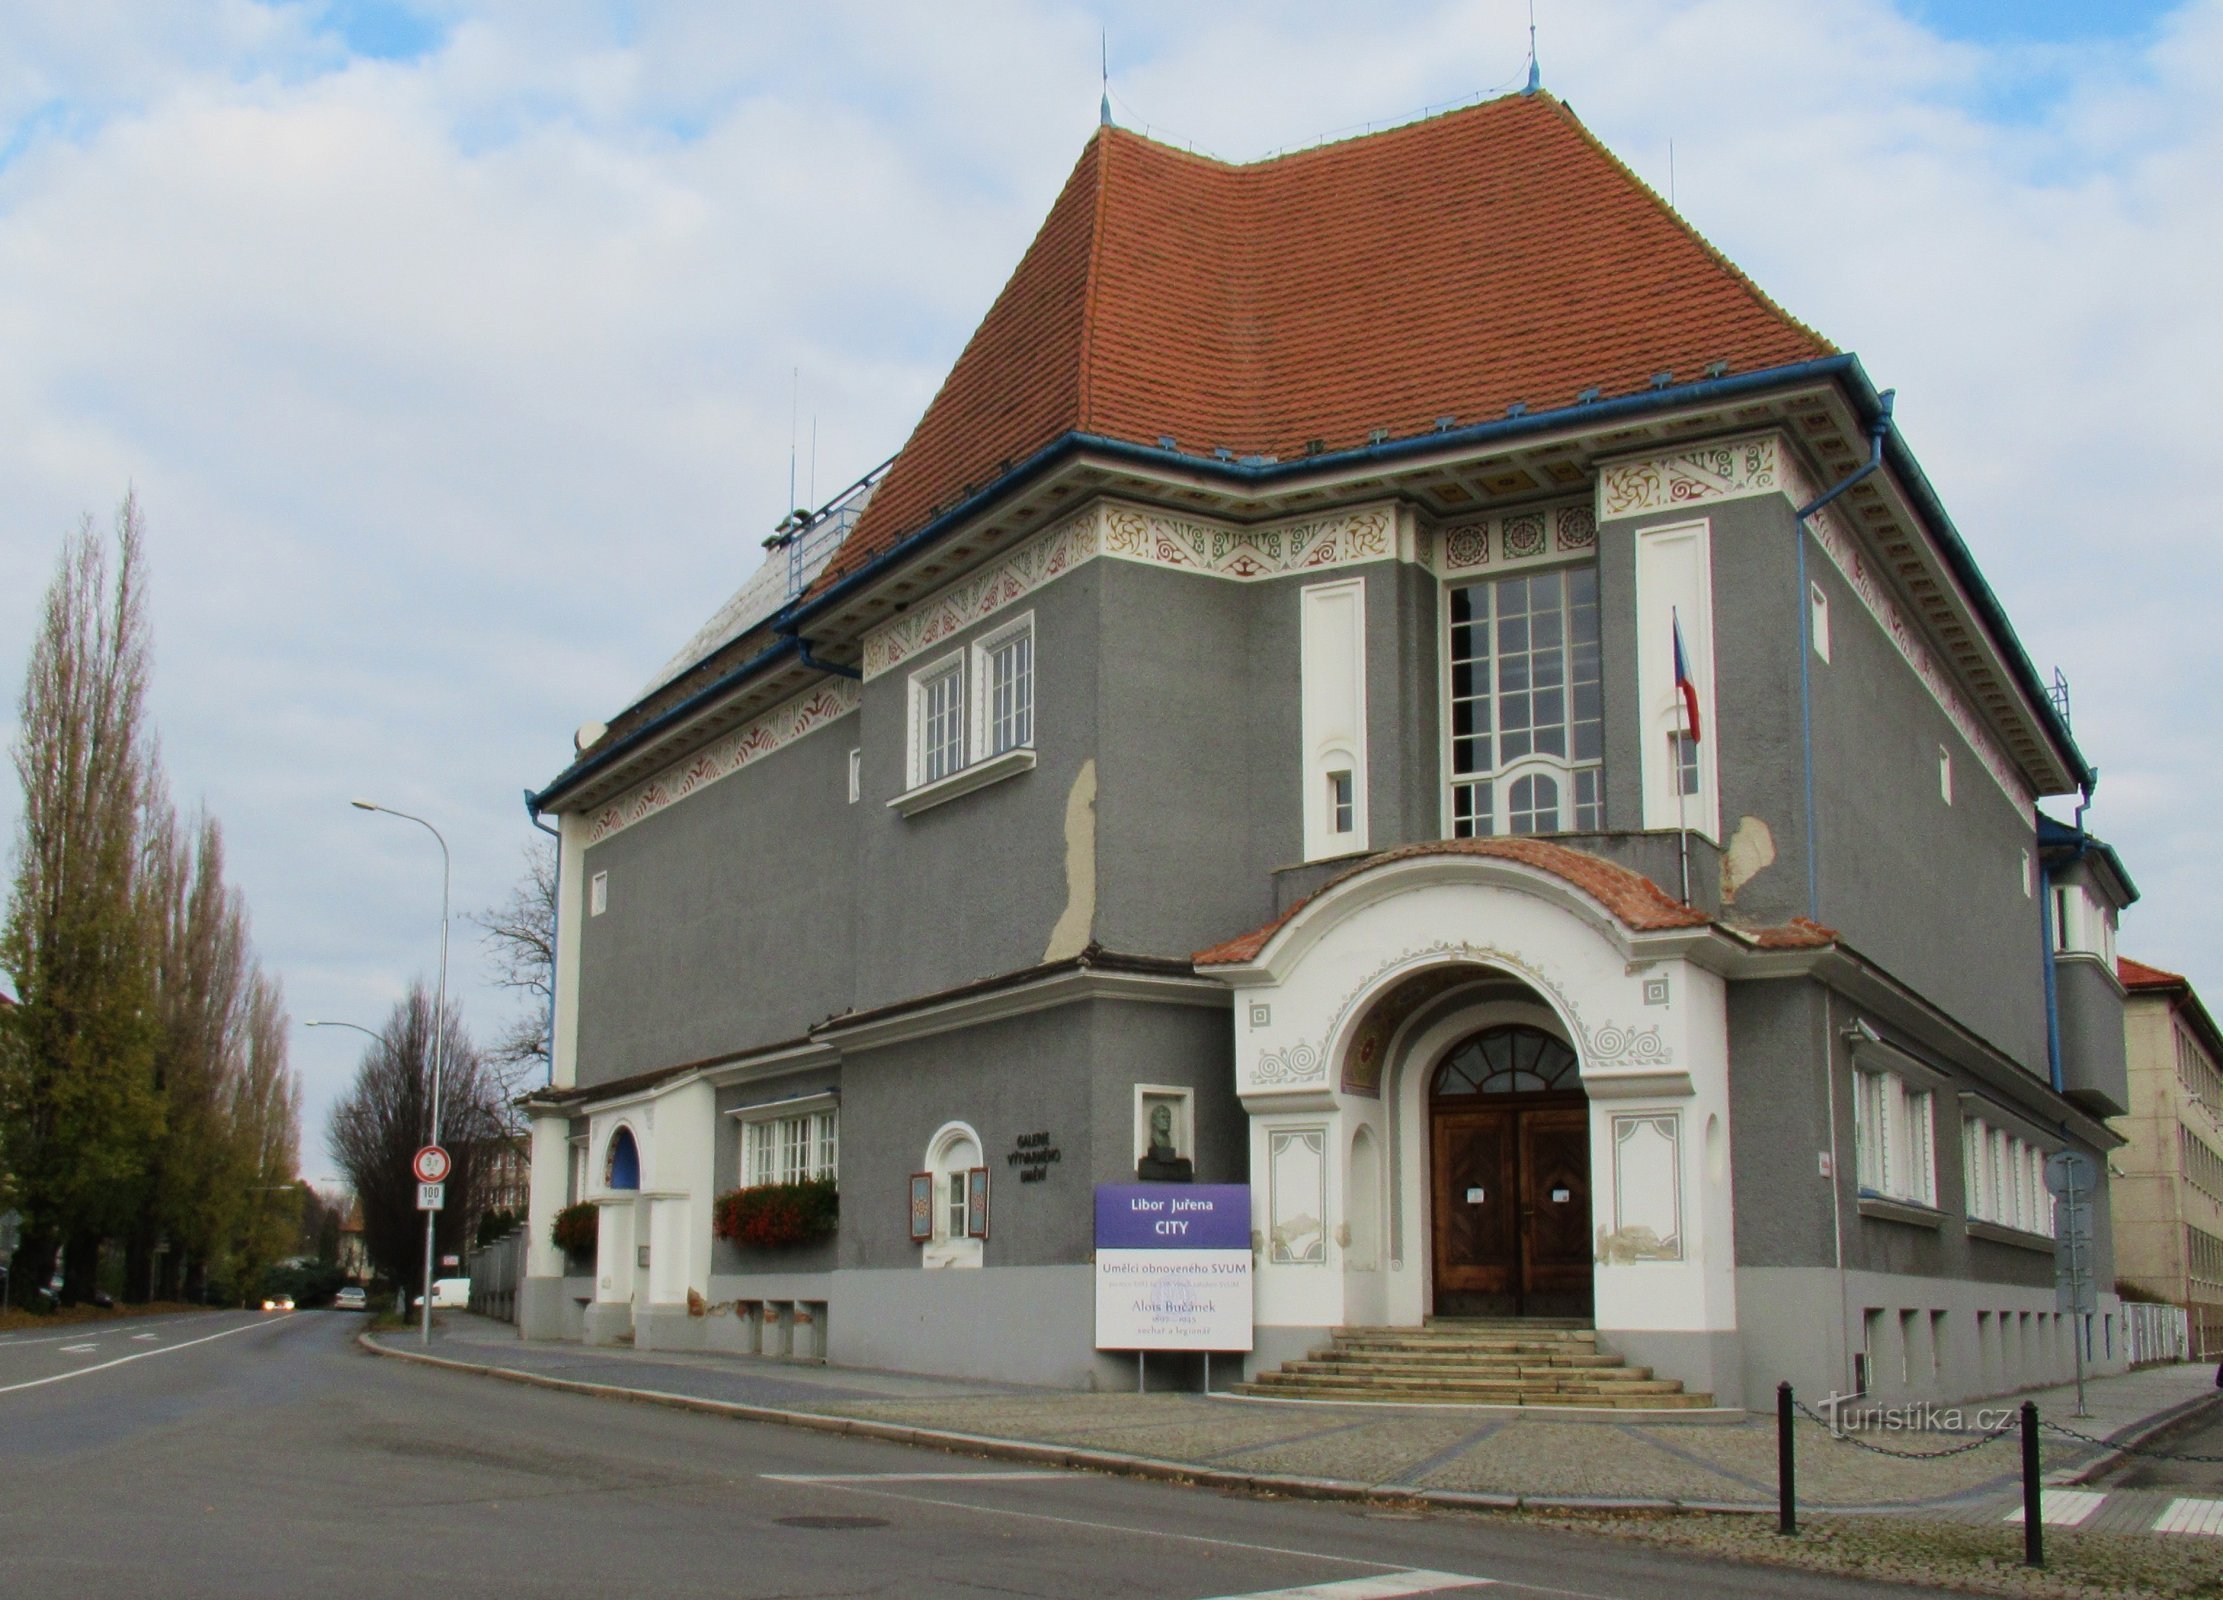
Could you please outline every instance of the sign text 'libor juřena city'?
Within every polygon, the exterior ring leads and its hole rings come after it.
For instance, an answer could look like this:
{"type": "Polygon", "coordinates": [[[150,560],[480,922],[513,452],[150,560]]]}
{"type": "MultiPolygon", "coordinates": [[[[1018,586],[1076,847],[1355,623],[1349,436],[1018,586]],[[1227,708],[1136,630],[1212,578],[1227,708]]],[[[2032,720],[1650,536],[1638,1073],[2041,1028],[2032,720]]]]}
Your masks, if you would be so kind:
{"type": "Polygon", "coordinates": [[[1253,1298],[1249,1187],[1244,1185],[1110,1184],[1096,1189],[1096,1346],[1108,1350],[1248,1351],[1252,1346],[1253,1298]]]}

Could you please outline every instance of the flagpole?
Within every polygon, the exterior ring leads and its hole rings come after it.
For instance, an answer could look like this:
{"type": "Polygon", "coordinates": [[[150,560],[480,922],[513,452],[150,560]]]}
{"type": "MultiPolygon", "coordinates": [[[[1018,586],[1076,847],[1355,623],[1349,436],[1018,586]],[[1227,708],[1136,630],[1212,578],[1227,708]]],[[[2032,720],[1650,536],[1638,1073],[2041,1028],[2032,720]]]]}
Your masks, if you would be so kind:
{"type": "Polygon", "coordinates": [[[1670,771],[1678,802],[1678,840],[1682,904],[1691,904],[1688,842],[1687,791],[1683,773],[1685,741],[1697,731],[1691,725],[1692,702],[1685,692],[1688,671],[1680,633],[1678,608],[1671,608],[1671,630],[1676,678],[1677,731],[1670,735],[1671,754],[1670,771]]]}

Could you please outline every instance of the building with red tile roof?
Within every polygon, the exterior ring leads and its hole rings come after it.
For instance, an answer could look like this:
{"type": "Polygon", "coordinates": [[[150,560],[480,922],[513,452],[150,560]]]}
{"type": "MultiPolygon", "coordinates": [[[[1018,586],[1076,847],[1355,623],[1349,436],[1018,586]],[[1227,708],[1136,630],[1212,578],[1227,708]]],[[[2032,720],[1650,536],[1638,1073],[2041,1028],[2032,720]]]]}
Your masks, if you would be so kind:
{"type": "Polygon", "coordinates": [[[2186,977],[2125,957],[2118,957],[2117,969],[2128,998],[2125,1019],[2129,1093],[2127,1110],[2110,1123],[2127,1142],[2110,1160],[2113,1233],[2117,1274],[2137,1299],[2181,1307],[2187,1314],[2191,1357],[2202,1360],[2223,1352],[2223,1034],[2186,977]]]}
{"type": "Polygon", "coordinates": [[[1397,1372],[1335,1377],[1304,1359],[1340,1329],[1481,1314],[1586,1319],[1648,1405],[1747,1404],[1776,1385],[1947,1401],[2059,1378],[2072,1327],[2052,1303],[2045,1156],[2109,1150],[2124,1094],[2113,926],[2136,892],[2106,846],[2039,809],[2094,777],[1879,393],[1857,362],[1780,308],[1540,92],[1245,166],[1099,129],[901,452],[819,513],[782,524],[771,559],[533,801],[563,837],[554,1082],[535,1097],[525,1331],[1083,1385],[1115,1380],[1149,1333],[1096,1321],[1099,1185],[1191,1179],[1242,1197],[1252,1241],[1216,1346],[1262,1394],[1403,1394],[1397,1372]],[[839,1221],[773,1249],[717,1221],[731,1192],[834,1181],[839,1221]],[[594,1272],[547,1242],[547,1218],[582,1201],[599,1217],[594,1272]]]}

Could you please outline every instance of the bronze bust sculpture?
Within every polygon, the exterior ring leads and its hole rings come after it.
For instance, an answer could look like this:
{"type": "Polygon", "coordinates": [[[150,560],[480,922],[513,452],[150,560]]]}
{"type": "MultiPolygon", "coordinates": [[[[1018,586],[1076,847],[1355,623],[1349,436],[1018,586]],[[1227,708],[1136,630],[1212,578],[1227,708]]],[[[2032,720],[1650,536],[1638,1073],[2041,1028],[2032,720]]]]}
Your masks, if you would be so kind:
{"type": "Polygon", "coordinates": [[[1137,1168],[1138,1180],[1147,1181],[1194,1182],[1193,1162],[1177,1154],[1172,1137],[1173,1111],[1171,1106],[1162,1102],[1152,1107],[1150,1114],[1150,1143],[1137,1168]]]}

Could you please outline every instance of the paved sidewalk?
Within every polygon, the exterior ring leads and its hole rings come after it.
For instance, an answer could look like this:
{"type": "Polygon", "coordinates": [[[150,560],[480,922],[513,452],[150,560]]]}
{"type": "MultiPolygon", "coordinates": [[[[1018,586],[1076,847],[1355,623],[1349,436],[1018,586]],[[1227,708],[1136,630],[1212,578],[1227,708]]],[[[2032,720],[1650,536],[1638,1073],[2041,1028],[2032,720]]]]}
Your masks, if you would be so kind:
{"type": "MultiPolygon", "coordinates": [[[[1772,1415],[1690,1422],[1482,1407],[1399,1407],[1320,1402],[1260,1402],[1219,1395],[1078,1393],[739,1357],[520,1341],[509,1326],[451,1312],[434,1332],[431,1357],[502,1376],[1001,1455],[1295,1493],[1406,1496],[1463,1504],[1773,1510],[1776,1492],[1776,1442],[1772,1415]]],[[[1802,1421],[1797,1442],[1801,1511],[1889,1511],[1995,1524],[2019,1506],[2019,1447],[2012,1432],[1977,1449],[1956,1450],[1974,1435],[1875,1432],[1861,1437],[1917,1458],[1879,1455],[1802,1421]]],[[[2211,1365],[2158,1368],[2088,1383],[2090,1418],[2073,1418],[2073,1388],[2035,1393],[2041,1414],[2099,1439],[2132,1440],[2216,1395],[2211,1365]]],[[[2048,1482],[2065,1488],[2112,1457],[2112,1450],[2047,1433],[2042,1452],[2048,1482]]],[[[383,1354],[422,1354],[415,1332],[368,1338],[383,1354]]],[[[2104,1519],[2111,1526],[2139,1519],[2124,1512],[2104,1519]]]]}

